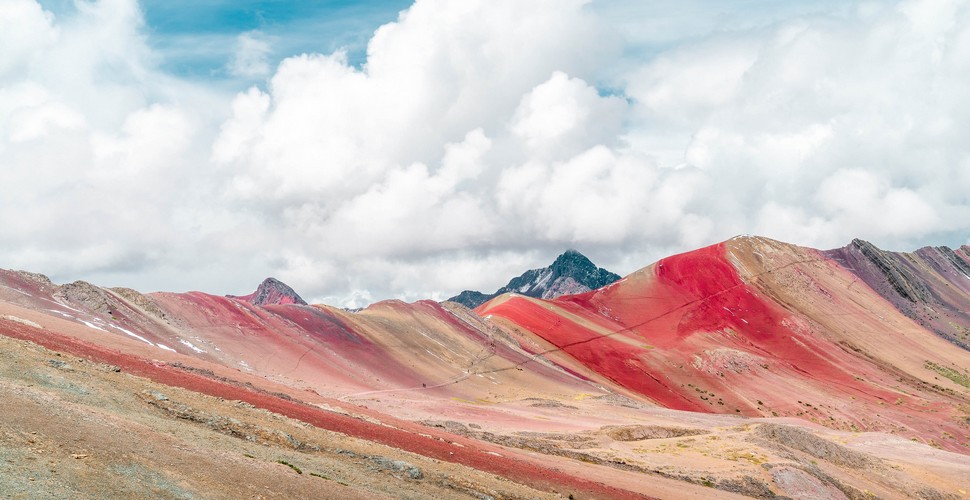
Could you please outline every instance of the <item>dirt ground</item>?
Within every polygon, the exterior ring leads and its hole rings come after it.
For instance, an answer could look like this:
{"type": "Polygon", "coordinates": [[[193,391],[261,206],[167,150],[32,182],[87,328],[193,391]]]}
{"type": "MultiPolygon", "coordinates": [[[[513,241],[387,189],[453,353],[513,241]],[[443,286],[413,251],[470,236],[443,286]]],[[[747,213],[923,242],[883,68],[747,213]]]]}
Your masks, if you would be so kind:
{"type": "Polygon", "coordinates": [[[118,368],[55,352],[31,343],[0,336],[0,455],[0,497],[7,498],[363,498],[466,498],[470,497],[557,498],[558,494],[539,491],[477,470],[432,459],[328,431],[239,402],[207,396],[114,371],[118,368]]]}

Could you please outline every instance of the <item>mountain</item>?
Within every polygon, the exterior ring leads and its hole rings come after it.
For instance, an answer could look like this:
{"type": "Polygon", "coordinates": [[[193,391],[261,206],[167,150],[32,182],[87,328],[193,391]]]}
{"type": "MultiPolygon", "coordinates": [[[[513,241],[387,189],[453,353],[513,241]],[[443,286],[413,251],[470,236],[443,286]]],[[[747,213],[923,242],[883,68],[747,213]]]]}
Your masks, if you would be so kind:
{"type": "Polygon", "coordinates": [[[739,495],[763,498],[960,498],[970,486],[970,351],[965,346],[970,326],[970,248],[927,247],[910,253],[884,251],[859,239],[840,249],[822,251],[758,237],[741,237],[666,258],[601,287],[581,283],[582,277],[604,273],[576,252],[567,252],[548,268],[528,272],[472,311],[455,303],[383,301],[358,311],[304,304],[289,287],[270,279],[249,296],[230,297],[201,293],[147,293],[80,282],[59,285],[38,274],[0,269],[0,399],[16,402],[0,409],[10,439],[0,439],[8,455],[21,458],[44,452],[44,463],[15,459],[0,477],[0,490],[26,497],[53,490],[64,496],[104,496],[101,484],[113,484],[121,497],[141,483],[157,496],[204,496],[208,490],[237,496],[249,487],[277,496],[309,496],[339,485],[338,497],[395,496],[393,481],[400,481],[402,494],[418,497],[493,497],[700,498],[739,495]],[[565,276],[591,290],[558,296],[565,276]],[[117,430],[141,437],[126,445],[117,430]],[[223,477],[243,477],[239,484],[221,484],[223,477]],[[277,489],[269,479],[287,473],[277,489]],[[59,429],[77,429],[77,440],[59,429]],[[143,444],[162,440],[164,450],[143,444]],[[219,453],[204,454],[212,442],[219,453]],[[169,466],[183,459],[193,466],[169,466]]]}
{"type": "Polygon", "coordinates": [[[519,295],[502,295],[476,308],[476,312],[527,336],[540,336],[549,346],[542,354],[563,366],[583,366],[606,383],[617,384],[662,406],[695,412],[731,413],[762,417],[785,416],[803,418],[835,429],[879,431],[911,437],[965,454],[970,437],[970,352],[953,338],[936,333],[910,304],[927,304],[955,335],[970,327],[970,321],[958,311],[970,311],[969,277],[961,271],[963,258],[950,259],[948,251],[899,255],[877,253],[870,244],[854,243],[848,251],[822,252],[762,238],[740,237],[724,243],[666,258],[596,292],[545,301],[519,295]],[[882,294],[893,294],[900,299],[888,302],[882,294]],[[938,432],[947,432],[947,439],[939,439],[938,432]],[[950,309],[933,309],[946,303],[950,309]]]}
{"type": "Polygon", "coordinates": [[[619,280],[620,276],[601,268],[596,267],[589,259],[576,250],[570,249],[563,253],[548,267],[530,270],[513,279],[504,287],[491,294],[467,290],[448,300],[462,304],[470,308],[475,308],[493,298],[505,293],[517,293],[531,297],[551,299],[566,295],[582,293],[602,287],[619,280]]]}
{"type": "Polygon", "coordinates": [[[254,293],[244,296],[234,296],[228,295],[227,297],[245,301],[257,306],[289,304],[307,305],[307,302],[301,297],[290,287],[284,283],[274,278],[270,277],[262,282],[254,293]]]}

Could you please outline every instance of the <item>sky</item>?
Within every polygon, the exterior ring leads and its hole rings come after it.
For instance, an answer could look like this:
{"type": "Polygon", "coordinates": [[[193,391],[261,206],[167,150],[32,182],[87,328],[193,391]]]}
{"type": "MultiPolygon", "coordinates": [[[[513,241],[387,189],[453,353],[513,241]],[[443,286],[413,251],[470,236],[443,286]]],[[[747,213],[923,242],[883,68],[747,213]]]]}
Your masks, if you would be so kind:
{"type": "Polygon", "coordinates": [[[749,233],[822,249],[842,246],[859,237],[892,250],[970,243],[970,7],[967,1],[482,0],[350,1],[0,0],[0,267],[45,273],[57,282],[80,280],[147,291],[204,291],[217,294],[248,294],[265,276],[279,277],[311,301],[355,308],[382,299],[444,299],[465,289],[492,291],[527,269],[545,266],[566,249],[575,247],[603,267],[624,275],[667,256],[749,233]]]}

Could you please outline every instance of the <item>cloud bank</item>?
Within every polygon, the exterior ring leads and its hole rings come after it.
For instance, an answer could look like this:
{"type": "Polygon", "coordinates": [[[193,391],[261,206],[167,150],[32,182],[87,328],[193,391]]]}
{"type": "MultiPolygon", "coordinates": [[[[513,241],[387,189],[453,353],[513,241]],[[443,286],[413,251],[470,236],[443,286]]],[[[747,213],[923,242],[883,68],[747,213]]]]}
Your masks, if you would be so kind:
{"type": "Polygon", "coordinates": [[[268,41],[257,32],[241,33],[229,70],[242,76],[270,75],[265,84],[237,91],[168,76],[148,44],[139,6],[131,0],[80,2],[77,15],[58,20],[32,0],[0,0],[0,265],[145,289],[201,288],[216,293],[242,293],[273,274],[318,301],[355,307],[382,298],[444,298],[465,288],[491,289],[526,268],[545,264],[565,248],[576,247],[615,272],[628,273],[660,257],[747,232],[817,247],[840,246],[855,236],[903,250],[926,244],[965,244],[970,226],[970,112],[970,7],[964,2],[860,3],[823,13],[792,11],[758,24],[713,27],[651,48],[628,34],[637,19],[611,17],[610,10],[579,0],[458,2],[420,0],[372,35],[364,65],[351,65],[345,52],[294,55],[270,67],[268,41]]]}

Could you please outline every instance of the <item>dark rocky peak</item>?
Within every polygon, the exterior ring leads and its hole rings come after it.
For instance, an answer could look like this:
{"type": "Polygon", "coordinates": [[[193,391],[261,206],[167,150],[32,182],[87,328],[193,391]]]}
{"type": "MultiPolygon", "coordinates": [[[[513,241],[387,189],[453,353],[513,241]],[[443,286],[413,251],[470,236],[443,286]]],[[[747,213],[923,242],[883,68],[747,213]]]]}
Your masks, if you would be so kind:
{"type": "Polygon", "coordinates": [[[307,305],[307,302],[294,291],[291,287],[280,281],[271,277],[264,280],[253,294],[242,296],[236,296],[228,295],[227,297],[246,301],[252,304],[260,306],[271,305],[292,304],[307,305]]]}
{"type": "Polygon", "coordinates": [[[620,276],[601,268],[596,267],[590,260],[578,251],[571,249],[562,254],[548,267],[530,270],[509,281],[507,285],[490,294],[467,290],[449,300],[474,308],[501,294],[511,292],[538,298],[552,299],[565,295],[582,293],[602,287],[619,280],[620,276]]]}
{"type": "Polygon", "coordinates": [[[584,255],[573,249],[569,249],[558,257],[549,268],[555,273],[561,276],[568,276],[573,278],[582,283],[591,282],[598,283],[601,281],[609,281],[603,285],[593,286],[590,288],[599,288],[620,279],[620,276],[598,267],[584,255]]]}
{"type": "Polygon", "coordinates": [[[470,308],[474,308],[486,302],[492,298],[492,295],[488,295],[481,292],[469,290],[466,290],[455,296],[447,300],[462,304],[470,308]]]}

